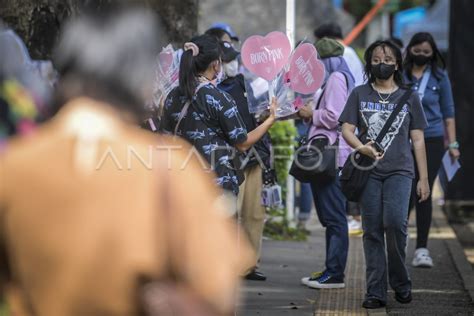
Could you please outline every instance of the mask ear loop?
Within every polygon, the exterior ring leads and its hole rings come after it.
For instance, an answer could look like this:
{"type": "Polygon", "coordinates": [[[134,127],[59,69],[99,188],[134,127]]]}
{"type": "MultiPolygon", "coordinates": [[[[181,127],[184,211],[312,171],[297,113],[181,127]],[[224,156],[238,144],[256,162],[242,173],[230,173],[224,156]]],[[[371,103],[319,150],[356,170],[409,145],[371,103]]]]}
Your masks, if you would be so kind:
{"type": "MultiPolygon", "coordinates": [[[[216,67],[217,65],[219,68],[219,65],[221,70],[223,66],[223,63],[221,59],[220,59],[216,61],[216,67]]],[[[219,73],[219,71],[217,71],[215,72],[219,73]]]]}
{"type": "Polygon", "coordinates": [[[223,66],[222,61],[223,60],[219,59],[214,62],[212,63],[214,63],[215,79],[217,79],[222,71],[223,71],[223,66]],[[220,70],[216,70],[216,67],[219,67],[220,65],[220,70]]]}

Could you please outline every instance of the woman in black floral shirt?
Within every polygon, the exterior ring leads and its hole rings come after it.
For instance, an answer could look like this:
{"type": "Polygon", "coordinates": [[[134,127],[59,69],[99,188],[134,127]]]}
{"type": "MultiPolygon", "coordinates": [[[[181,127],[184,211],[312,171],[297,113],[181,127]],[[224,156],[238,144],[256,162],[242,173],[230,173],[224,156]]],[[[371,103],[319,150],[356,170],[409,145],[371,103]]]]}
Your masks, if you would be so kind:
{"type": "Polygon", "coordinates": [[[233,160],[236,154],[235,150],[244,151],[248,149],[260,139],[275,122],[275,116],[276,100],[272,101],[269,118],[252,132],[248,133],[233,98],[228,94],[215,87],[215,80],[222,71],[221,53],[218,41],[209,35],[202,35],[185,44],[180,66],[179,86],[170,93],[165,102],[164,112],[162,120],[161,129],[166,133],[179,135],[189,141],[206,160],[210,164],[210,168],[216,173],[216,183],[235,197],[238,192],[239,183],[233,160]]]}

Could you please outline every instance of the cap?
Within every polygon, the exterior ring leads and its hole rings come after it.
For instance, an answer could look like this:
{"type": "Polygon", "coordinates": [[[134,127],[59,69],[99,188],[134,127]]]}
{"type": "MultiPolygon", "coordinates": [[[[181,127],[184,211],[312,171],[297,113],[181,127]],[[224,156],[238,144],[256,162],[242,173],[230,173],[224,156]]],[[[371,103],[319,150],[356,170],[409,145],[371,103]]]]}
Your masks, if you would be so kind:
{"type": "Polygon", "coordinates": [[[228,33],[232,40],[239,41],[239,37],[237,35],[233,30],[229,24],[221,22],[215,22],[217,23],[213,23],[210,28],[218,28],[223,30],[227,33],[228,33]]]}
{"type": "Polygon", "coordinates": [[[223,62],[227,63],[235,59],[241,53],[236,50],[235,49],[231,43],[224,41],[220,42],[220,43],[223,54],[222,58],[223,62]]]}
{"type": "Polygon", "coordinates": [[[315,43],[315,46],[317,50],[320,57],[320,58],[324,58],[342,56],[344,52],[344,46],[337,41],[326,37],[319,40],[315,43]]]}

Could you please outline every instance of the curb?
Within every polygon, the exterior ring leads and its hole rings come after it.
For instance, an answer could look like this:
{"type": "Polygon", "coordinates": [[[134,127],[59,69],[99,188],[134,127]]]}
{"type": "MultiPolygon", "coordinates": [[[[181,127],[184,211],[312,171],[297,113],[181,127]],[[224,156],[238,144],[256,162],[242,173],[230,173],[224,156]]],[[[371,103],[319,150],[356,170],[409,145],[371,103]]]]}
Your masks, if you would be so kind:
{"type": "MultiPolygon", "coordinates": [[[[446,245],[451,256],[455,264],[455,266],[463,282],[464,288],[468,293],[472,301],[474,302],[474,271],[471,265],[467,259],[465,255],[464,251],[460,243],[457,238],[445,240],[446,245]]],[[[456,235],[454,231],[447,221],[446,216],[439,206],[435,206],[433,209],[434,213],[440,213],[440,216],[434,216],[433,219],[434,222],[437,227],[442,227],[448,229],[455,237],[456,235]]]]}

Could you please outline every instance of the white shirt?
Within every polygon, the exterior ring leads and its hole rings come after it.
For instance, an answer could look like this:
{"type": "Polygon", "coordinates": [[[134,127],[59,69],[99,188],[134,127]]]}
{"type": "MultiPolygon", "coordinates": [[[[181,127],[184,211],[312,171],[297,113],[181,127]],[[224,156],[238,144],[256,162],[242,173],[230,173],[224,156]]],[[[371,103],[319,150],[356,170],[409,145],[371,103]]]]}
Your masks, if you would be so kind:
{"type": "Polygon", "coordinates": [[[365,80],[364,79],[364,67],[362,63],[354,49],[348,46],[343,46],[345,47],[343,57],[347,64],[354,77],[355,81],[355,86],[358,86],[364,84],[365,80]]]}

